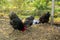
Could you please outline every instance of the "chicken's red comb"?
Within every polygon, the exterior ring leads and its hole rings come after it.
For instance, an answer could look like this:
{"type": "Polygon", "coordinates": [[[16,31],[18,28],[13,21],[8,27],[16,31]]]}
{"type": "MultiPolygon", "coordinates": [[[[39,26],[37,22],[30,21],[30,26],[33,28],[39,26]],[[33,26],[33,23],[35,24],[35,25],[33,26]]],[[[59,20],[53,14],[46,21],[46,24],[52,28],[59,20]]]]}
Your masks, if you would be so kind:
{"type": "Polygon", "coordinates": [[[25,25],[24,28],[20,31],[24,32],[27,28],[25,25]]]}

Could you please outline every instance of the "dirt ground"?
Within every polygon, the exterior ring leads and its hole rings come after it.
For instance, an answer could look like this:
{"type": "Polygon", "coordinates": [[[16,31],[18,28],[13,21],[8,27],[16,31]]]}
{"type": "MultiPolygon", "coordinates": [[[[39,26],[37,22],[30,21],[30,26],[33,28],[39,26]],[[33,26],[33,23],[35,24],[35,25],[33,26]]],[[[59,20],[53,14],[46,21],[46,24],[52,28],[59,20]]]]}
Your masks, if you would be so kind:
{"type": "Polygon", "coordinates": [[[32,26],[28,28],[29,29],[23,32],[16,30],[13,29],[9,23],[9,20],[1,19],[0,20],[0,40],[60,40],[60,26],[58,26],[58,27],[54,25],[52,26],[49,24],[40,24],[32,25],[32,26]]]}

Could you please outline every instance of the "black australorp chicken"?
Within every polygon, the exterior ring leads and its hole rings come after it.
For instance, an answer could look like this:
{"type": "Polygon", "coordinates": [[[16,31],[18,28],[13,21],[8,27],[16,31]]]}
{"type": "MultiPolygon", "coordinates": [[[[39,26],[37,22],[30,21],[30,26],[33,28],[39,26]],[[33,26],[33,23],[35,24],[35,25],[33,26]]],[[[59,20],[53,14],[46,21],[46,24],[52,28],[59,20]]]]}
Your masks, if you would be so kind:
{"type": "Polygon", "coordinates": [[[24,25],[29,26],[31,26],[33,23],[34,17],[32,16],[28,16],[30,17],[27,17],[24,23],[24,25]]]}
{"type": "Polygon", "coordinates": [[[46,14],[42,15],[39,19],[40,23],[48,23],[50,15],[50,13],[48,11],[46,14]]]}
{"type": "Polygon", "coordinates": [[[10,14],[9,13],[10,23],[15,30],[18,30],[25,31],[26,27],[21,20],[22,19],[19,19],[17,15],[15,14],[17,13],[12,12],[10,14]]]}

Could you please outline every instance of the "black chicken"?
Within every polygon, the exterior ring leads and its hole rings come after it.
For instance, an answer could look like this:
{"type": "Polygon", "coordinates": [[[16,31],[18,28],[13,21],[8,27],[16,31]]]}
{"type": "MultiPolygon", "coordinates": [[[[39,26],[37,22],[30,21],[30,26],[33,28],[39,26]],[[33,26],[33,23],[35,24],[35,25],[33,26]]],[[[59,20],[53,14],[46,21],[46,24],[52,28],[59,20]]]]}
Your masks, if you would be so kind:
{"type": "Polygon", "coordinates": [[[50,15],[50,13],[48,11],[46,14],[42,15],[39,19],[40,23],[48,23],[50,15]]]}
{"type": "Polygon", "coordinates": [[[10,14],[9,13],[10,23],[15,30],[18,30],[25,31],[26,27],[21,20],[22,19],[19,19],[17,15],[15,14],[17,13],[12,12],[10,14]]]}
{"type": "Polygon", "coordinates": [[[30,17],[27,17],[24,23],[24,25],[29,26],[31,26],[33,23],[34,17],[32,16],[28,16],[30,17]]]}

